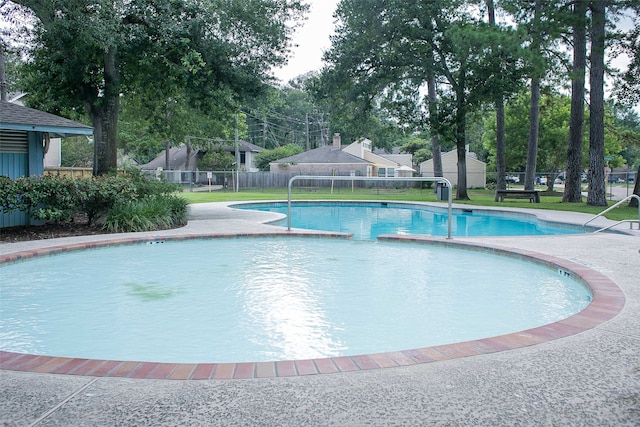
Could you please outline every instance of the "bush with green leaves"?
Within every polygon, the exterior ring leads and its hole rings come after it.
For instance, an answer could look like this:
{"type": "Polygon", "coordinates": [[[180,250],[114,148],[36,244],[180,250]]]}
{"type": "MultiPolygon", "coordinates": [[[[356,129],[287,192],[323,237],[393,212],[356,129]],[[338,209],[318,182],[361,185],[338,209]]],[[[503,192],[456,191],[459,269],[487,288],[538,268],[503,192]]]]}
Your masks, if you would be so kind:
{"type": "Polygon", "coordinates": [[[133,200],[123,204],[119,204],[109,211],[104,226],[109,232],[135,232],[174,228],[180,226],[185,225],[187,221],[187,200],[180,197],[172,195],[161,194],[157,195],[147,196],[141,199],[133,200]]]}
{"type": "MultiPolygon", "coordinates": [[[[140,212],[152,222],[145,229],[162,229],[186,223],[187,208],[186,201],[173,195],[178,188],[174,184],[148,179],[138,172],[128,171],[120,174],[87,178],[76,178],[51,176],[33,177],[22,177],[14,180],[4,177],[0,177],[0,209],[6,213],[17,211],[27,212],[32,218],[49,222],[71,222],[77,214],[85,214],[90,225],[105,222],[112,210],[125,209],[136,203],[147,207],[140,212]],[[170,219],[164,219],[160,211],[169,212],[170,219]]],[[[133,231],[141,227],[135,227],[127,231],[133,231]]]]}
{"type": "Polygon", "coordinates": [[[76,208],[75,191],[73,179],[62,177],[42,176],[44,177],[22,177],[16,180],[3,177],[0,183],[0,209],[7,213],[17,211],[28,212],[31,218],[48,221],[63,221],[74,214],[76,208]]]}

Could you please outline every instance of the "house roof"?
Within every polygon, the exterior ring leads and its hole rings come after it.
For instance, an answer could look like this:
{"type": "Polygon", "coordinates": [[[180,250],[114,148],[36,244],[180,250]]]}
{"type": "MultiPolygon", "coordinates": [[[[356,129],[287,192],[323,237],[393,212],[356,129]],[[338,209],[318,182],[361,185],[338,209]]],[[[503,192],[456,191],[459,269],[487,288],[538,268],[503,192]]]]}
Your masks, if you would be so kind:
{"type": "MultiPolygon", "coordinates": [[[[186,164],[187,154],[187,148],[185,144],[178,147],[171,147],[169,151],[169,170],[177,170],[182,168],[186,164]]],[[[155,170],[159,168],[165,169],[166,165],[165,150],[163,150],[156,158],[147,163],[140,166],[143,170],[155,170]]],[[[192,165],[196,164],[195,160],[196,160],[200,150],[194,148],[191,153],[192,165]]]]}
{"type": "Polygon", "coordinates": [[[4,101],[0,101],[0,129],[7,130],[32,131],[48,132],[54,136],[58,136],[62,137],[70,135],[92,135],[94,131],[92,127],[52,114],[4,101]]]}
{"type": "Polygon", "coordinates": [[[368,164],[371,162],[345,152],[338,148],[331,146],[324,146],[326,147],[321,147],[281,159],[271,163],[315,163],[338,164],[342,163],[351,164],[357,163],[368,164]]]}
{"type": "MultiPolygon", "coordinates": [[[[178,147],[172,147],[169,152],[170,160],[169,166],[170,170],[178,170],[186,164],[187,149],[186,145],[183,144],[178,147]]],[[[148,163],[141,165],[141,168],[147,170],[155,170],[158,168],[165,168],[166,164],[165,153],[164,149],[157,157],[148,163]]],[[[263,148],[245,141],[239,141],[238,146],[239,146],[238,150],[241,152],[259,152],[264,150],[263,148]]],[[[196,159],[206,153],[209,150],[205,148],[193,148],[191,155],[192,155],[192,166],[196,165],[196,159]]],[[[219,143],[221,144],[215,144],[210,147],[211,150],[216,150],[219,148],[231,153],[235,153],[235,145],[226,145],[219,143]]]]}
{"type": "MultiPolygon", "coordinates": [[[[239,151],[246,152],[260,152],[265,150],[261,147],[243,140],[239,140],[238,143],[239,151]]],[[[235,144],[231,143],[225,144],[220,143],[218,144],[214,144],[211,149],[215,150],[221,147],[225,151],[231,152],[235,152],[235,144]]]]}

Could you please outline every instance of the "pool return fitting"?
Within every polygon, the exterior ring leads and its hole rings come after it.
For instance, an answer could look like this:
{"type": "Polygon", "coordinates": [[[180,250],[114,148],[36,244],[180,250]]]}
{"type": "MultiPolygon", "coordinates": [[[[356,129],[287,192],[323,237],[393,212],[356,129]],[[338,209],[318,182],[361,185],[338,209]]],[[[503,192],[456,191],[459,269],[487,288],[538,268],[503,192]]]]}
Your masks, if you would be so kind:
{"type": "Polygon", "coordinates": [[[291,232],[291,203],[292,185],[294,181],[301,180],[324,181],[351,181],[352,183],[355,181],[389,181],[412,182],[433,182],[444,185],[448,189],[447,193],[448,203],[448,226],[447,239],[451,239],[452,209],[452,184],[446,178],[440,177],[368,177],[346,176],[313,176],[299,175],[293,177],[289,180],[288,187],[287,212],[287,230],[291,232]]]}

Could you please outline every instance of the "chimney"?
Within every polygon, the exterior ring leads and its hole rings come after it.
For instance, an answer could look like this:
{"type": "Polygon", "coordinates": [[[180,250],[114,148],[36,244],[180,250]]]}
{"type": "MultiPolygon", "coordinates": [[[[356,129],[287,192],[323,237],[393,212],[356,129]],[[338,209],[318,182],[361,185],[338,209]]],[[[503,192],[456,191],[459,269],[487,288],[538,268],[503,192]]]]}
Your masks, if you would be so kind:
{"type": "Polygon", "coordinates": [[[333,147],[338,149],[341,148],[341,138],[339,133],[335,133],[333,137],[333,147]]]}

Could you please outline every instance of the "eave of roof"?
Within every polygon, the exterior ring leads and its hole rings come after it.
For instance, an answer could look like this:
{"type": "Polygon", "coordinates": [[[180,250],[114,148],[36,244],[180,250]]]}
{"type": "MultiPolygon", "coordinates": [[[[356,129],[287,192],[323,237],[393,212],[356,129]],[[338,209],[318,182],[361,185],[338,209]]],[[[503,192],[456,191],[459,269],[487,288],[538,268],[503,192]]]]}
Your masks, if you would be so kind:
{"type": "Polygon", "coordinates": [[[93,128],[77,122],[58,116],[38,110],[4,101],[0,101],[0,129],[10,130],[48,132],[53,136],[84,135],[93,135],[93,128]]]}
{"type": "Polygon", "coordinates": [[[64,137],[72,135],[93,135],[93,128],[64,127],[33,125],[25,125],[9,124],[0,122],[0,129],[7,130],[33,131],[44,132],[48,132],[53,136],[64,137]]]}

